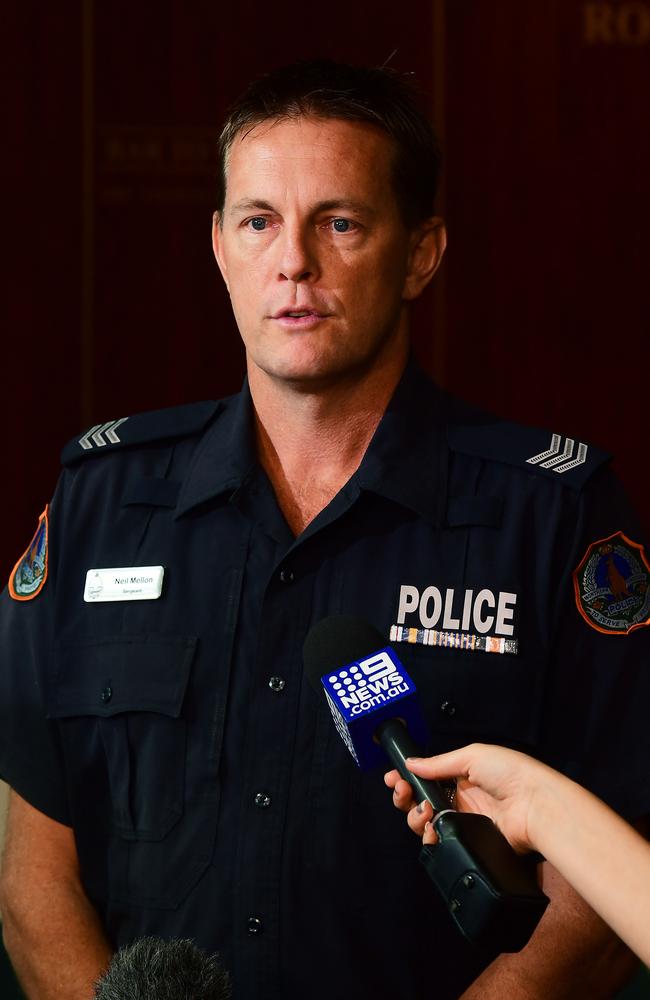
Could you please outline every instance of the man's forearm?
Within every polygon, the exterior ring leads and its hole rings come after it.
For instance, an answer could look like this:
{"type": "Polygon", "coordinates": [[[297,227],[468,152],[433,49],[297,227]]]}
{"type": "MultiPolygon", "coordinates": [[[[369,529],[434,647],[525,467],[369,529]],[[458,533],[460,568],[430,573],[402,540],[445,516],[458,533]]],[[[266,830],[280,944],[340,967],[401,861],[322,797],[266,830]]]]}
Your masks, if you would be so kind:
{"type": "Polygon", "coordinates": [[[528,945],[519,953],[499,956],[463,994],[462,1000],[540,1000],[609,1000],[629,978],[638,964],[637,960],[612,932],[550,865],[544,864],[544,888],[551,899],[551,903],[528,945]]]}
{"type": "Polygon", "coordinates": [[[6,886],[2,901],[3,931],[4,942],[23,990],[30,1000],[90,1000],[95,982],[109,963],[113,950],[107,941],[96,912],[79,885],[64,882],[43,886],[36,890],[13,894],[10,886],[6,886]]]}

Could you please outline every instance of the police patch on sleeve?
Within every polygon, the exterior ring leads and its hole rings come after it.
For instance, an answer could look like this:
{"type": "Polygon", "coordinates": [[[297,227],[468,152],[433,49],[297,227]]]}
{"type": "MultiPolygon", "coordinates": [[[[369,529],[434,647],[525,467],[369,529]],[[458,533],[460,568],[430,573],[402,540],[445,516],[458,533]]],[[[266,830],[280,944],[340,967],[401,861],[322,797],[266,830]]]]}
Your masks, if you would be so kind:
{"type": "Polygon", "coordinates": [[[42,590],[47,579],[48,569],[48,506],[40,516],[35,534],[26,551],[16,564],[10,576],[8,588],[11,597],[18,601],[25,601],[34,599],[42,590]]]}
{"type": "Polygon", "coordinates": [[[650,624],[650,566],[644,553],[643,546],[630,540],[620,531],[610,536],[592,543],[573,574],[576,603],[580,614],[591,627],[605,634],[626,635],[636,629],[650,624]]]}

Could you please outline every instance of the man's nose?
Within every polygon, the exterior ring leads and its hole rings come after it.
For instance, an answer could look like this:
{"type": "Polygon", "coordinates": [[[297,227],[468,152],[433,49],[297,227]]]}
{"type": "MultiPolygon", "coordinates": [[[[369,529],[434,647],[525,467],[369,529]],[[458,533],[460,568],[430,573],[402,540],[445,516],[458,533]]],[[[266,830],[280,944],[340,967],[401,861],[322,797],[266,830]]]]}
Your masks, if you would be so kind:
{"type": "Polygon", "coordinates": [[[278,276],[280,280],[288,280],[296,283],[315,279],[318,273],[318,266],[316,250],[313,244],[313,236],[301,226],[285,226],[279,242],[278,276]]]}

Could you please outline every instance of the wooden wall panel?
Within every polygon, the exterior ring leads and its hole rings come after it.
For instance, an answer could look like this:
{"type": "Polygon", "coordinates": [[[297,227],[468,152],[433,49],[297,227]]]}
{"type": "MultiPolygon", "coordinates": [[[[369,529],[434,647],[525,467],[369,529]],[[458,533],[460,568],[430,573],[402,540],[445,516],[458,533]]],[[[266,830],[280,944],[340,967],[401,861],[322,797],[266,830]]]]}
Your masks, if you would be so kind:
{"type": "Polygon", "coordinates": [[[38,517],[48,500],[58,471],[62,431],[78,424],[81,379],[79,309],[81,281],[81,205],[79,195],[81,181],[80,96],[81,45],[80,20],[72,3],[69,17],[62,18],[53,5],[43,5],[34,0],[21,0],[20,4],[3,4],[0,16],[0,45],[4,127],[0,174],[3,197],[2,260],[2,362],[0,378],[0,434],[4,461],[0,525],[0,569],[2,584],[36,528],[38,517]]]}
{"type": "Polygon", "coordinates": [[[647,102],[650,85],[650,3],[559,1],[522,4],[519,0],[503,0],[498,4],[447,2],[447,214],[450,231],[446,299],[447,331],[445,380],[452,389],[508,416],[558,430],[600,444],[616,454],[619,470],[648,522],[645,415],[650,355],[648,260],[650,149],[647,102]]]}

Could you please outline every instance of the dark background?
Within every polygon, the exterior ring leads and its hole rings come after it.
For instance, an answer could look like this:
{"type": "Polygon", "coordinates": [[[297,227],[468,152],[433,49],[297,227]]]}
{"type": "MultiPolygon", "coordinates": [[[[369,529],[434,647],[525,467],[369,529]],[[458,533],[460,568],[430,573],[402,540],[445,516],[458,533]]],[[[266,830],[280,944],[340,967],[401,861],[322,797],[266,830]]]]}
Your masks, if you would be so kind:
{"type": "Polygon", "coordinates": [[[325,5],[234,4],[227,8],[213,0],[47,4],[24,0],[3,5],[1,17],[2,89],[6,107],[2,158],[4,307],[1,423],[5,473],[0,524],[0,571],[4,579],[26,546],[54,487],[61,445],[86,427],[135,412],[235,392],[243,375],[243,352],[210,248],[216,134],[225,108],[253,75],[299,57],[319,55],[377,64],[390,58],[397,69],[415,74],[445,145],[447,166],[439,210],[447,219],[451,243],[441,274],[416,309],[414,342],[421,363],[447,388],[505,416],[592,441],[616,454],[617,467],[647,525],[650,521],[646,492],[649,335],[648,310],[650,1],[520,0],[419,0],[391,7],[334,0],[325,5]]]}

